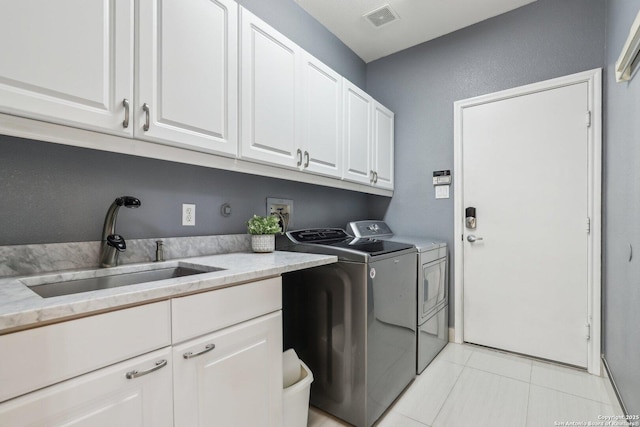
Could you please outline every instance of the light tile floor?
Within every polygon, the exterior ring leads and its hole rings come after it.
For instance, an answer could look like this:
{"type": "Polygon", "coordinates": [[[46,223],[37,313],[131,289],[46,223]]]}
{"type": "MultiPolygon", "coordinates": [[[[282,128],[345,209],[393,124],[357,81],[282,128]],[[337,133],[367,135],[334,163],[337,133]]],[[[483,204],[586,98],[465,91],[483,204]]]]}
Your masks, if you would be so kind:
{"type": "MultiPolygon", "coordinates": [[[[450,343],[415,381],[411,384],[377,424],[380,427],[484,427],[546,427],[564,425],[590,425],[607,425],[599,416],[623,415],[608,383],[608,379],[595,376],[579,370],[475,346],[450,343]]],[[[338,427],[348,425],[312,407],[309,414],[308,427],[338,427]]],[[[624,425],[620,422],[609,425],[624,425]]]]}

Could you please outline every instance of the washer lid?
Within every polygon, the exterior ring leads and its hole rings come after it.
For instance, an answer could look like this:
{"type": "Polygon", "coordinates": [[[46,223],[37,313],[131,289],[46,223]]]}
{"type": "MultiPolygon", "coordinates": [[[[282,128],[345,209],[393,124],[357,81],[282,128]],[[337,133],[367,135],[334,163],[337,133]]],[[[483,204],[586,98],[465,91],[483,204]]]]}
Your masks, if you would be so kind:
{"type": "Polygon", "coordinates": [[[287,237],[294,243],[306,245],[316,245],[334,249],[336,253],[341,252],[359,253],[372,256],[376,256],[414,248],[414,246],[410,244],[381,240],[370,238],[357,238],[350,236],[342,229],[326,229],[308,229],[292,231],[286,233],[287,237]]]}
{"type": "Polygon", "coordinates": [[[335,228],[319,228],[315,229],[306,229],[287,232],[287,236],[295,243],[325,243],[345,240],[351,238],[344,230],[335,228]]]}
{"type": "Polygon", "coordinates": [[[353,251],[357,251],[368,254],[373,257],[376,256],[390,253],[410,249],[414,249],[413,245],[404,243],[394,242],[387,240],[382,240],[366,238],[350,238],[346,240],[329,243],[327,244],[333,247],[353,251]]]}

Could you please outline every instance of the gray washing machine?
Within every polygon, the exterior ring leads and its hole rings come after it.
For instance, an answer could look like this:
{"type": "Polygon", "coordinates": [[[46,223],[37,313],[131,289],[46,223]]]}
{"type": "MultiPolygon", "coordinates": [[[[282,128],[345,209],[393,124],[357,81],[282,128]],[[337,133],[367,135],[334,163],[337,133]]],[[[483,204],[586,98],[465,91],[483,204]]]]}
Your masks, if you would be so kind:
{"type": "Polygon", "coordinates": [[[354,238],[341,229],[306,229],[287,232],[275,240],[278,250],[337,255],[338,263],[283,274],[283,323],[285,348],[294,348],[300,357],[311,368],[314,378],[310,394],[311,404],[358,427],[369,427],[378,419],[415,377],[416,343],[416,250],[413,245],[365,236],[359,239],[354,238]]]}
{"type": "Polygon", "coordinates": [[[348,223],[347,231],[357,237],[374,231],[380,234],[382,239],[413,245],[417,248],[417,317],[417,346],[416,370],[419,375],[449,341],[448,322],[448,280],[447,247],[446,243],[435,239],[410,236],[395,236],[385,222],[368,220],[348,223]]]}

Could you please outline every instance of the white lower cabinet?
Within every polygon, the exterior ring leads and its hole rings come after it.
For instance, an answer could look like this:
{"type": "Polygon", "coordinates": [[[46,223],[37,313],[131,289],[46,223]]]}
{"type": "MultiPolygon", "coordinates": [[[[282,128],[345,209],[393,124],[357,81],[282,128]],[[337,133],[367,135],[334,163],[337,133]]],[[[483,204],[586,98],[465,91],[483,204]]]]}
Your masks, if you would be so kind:
{"type": "Polygon", "coordinates": [[[282,423],[282,303],[281,277],[267,279],[107,313],[0,336],[0,426],[19,427],[23,426],[148,427],[251,426],[280,427],[282,423]]]}
{"type": "Polygon", "coordinates": [[[174,403],[176,427],[190,427],[216,425],[225,426],[282,426],[281,408],[282,404],[282,334],[281,311],[274,313],[195,339],[174,347],[174,403]]]}
{"type": "Polygon", "coordinates": [[[116,426],[139,427],[168,427],[173,425],[172,386],[172,355],[170,346],[81,376],[40,390],[0,404],[0,425],[13,427],[30,426],[44,426],[48,427],[61,426],[111,427],[116,426]]]}

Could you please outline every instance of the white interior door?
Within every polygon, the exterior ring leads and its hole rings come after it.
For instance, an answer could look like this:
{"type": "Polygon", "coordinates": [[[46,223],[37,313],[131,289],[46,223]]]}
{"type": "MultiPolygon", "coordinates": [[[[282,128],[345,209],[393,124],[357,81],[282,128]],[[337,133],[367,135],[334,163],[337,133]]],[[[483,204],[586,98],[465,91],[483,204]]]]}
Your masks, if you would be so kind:
{"type": "Polygon", "coordinates": [[[585,367],[588,361],[588,348],[589,248],[588,219],[589,189],[588,84],[584,82],[488,102],[465,108],[462,113],[462,129],[463,207],[476,207],[477,229],[471,230],[462,225],[463,245],[464,341],[585,367]],[[473,236],[484,239],[470,242],[473,236]]]}

